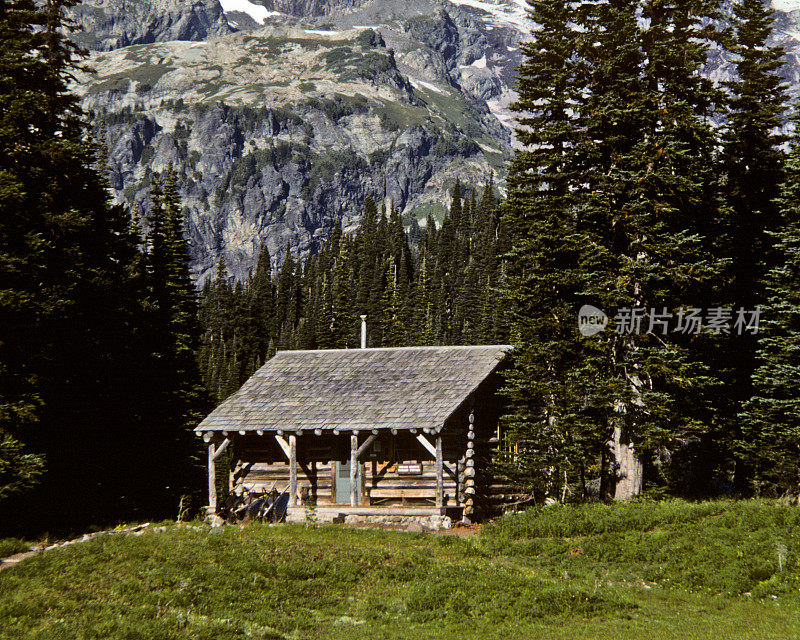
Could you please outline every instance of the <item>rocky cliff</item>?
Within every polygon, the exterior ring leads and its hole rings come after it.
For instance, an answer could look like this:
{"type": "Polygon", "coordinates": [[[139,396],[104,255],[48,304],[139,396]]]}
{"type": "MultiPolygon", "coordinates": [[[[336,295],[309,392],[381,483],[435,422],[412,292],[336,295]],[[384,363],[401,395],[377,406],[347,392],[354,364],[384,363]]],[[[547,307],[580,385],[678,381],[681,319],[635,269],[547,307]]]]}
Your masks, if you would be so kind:
{"type": "MultiPolygon", "coordinates": [[[[237,278],[245,278],[262,245],[268,247],[276,266],[289,248],[300,260],[316,249],[340,219],[347,230],[356,227],[366,194],[401,208],[407,220],[422,219],[430,211],[440,216],[456,178],[468,183],[482,182],[490,171],[501,172],[512,147],[513,115],[509,112],[520,42],[531,29],[521,0],[88,0],[74,9],[74,17],[86,28],[79,41],[92,50],[91,63],[98,73],[79,77],[74,88],[106,137],[114,196],[146,215],[151,177],[172,162],[180,175],[193,253],[194,272],[199,281],[208,276],[221,255],[237,278]]],[[[796,94],[800,75],[800,0],[772,0],[779,12],[774,39],[788,50],[785,75],[796,94]]],[[[713,51],[706,73],[721,80],[729,74],[729,61],[713,51]]]]}
{"type": "Polygon", "coordinates": [[[76,33],[73,38],[89,49],[105,51],[136,44],[181,40],[195,41],[231,33],[235,30],[228,23],[221,5],[215,0],[86,0],[72,9],[72,18],[82,26],[82,31],[76,33]]]}

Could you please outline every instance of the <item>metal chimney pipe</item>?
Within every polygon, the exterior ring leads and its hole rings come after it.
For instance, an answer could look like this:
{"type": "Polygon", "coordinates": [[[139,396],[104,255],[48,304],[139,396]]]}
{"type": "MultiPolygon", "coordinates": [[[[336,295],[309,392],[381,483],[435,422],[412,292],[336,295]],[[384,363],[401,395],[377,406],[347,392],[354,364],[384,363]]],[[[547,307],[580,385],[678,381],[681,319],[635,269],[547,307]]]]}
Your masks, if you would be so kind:
{"type": "Polygon", "coordinates": [[[367,315],[360,315],[361,321],[362,321],[361,328],[361,349],[366,349],[367,339],[367,330],[366,321],[367,315]]]}

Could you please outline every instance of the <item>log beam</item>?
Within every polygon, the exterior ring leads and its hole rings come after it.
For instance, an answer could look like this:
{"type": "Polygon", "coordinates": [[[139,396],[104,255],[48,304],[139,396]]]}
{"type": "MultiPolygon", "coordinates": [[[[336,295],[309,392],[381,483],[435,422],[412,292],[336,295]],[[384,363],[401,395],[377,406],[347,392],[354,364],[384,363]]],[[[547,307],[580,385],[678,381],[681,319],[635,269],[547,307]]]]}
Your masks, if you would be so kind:
{"type": "Polygon", "coordinates": [[[443,464],[442,441],[441,433],[436,436],[435,446],[436,486],[436,504],[437,508],[441,508],[443,505],[443,464]]]}
{"type": "Polygon", "coordinates": [[[298,482],[297,471],[297,456],[296,435],[293,434],[289,436],[289,453],[290,487],[289,506],[293,507],[297,505],[297,486],[298,482]]]}
{"type": "Polygon", "coordinates": [[[231,443],[231,438],[225,438],[218,448],[213,452],[213,459],[214,461],[221,456],[231,443]]]}
{"type": "MultiPolygon", "coordinates": [[[[436,447],[422,434],[418,434],[416,438],[429,453],[435,458],[437,457],[436,447]]],[[[448,464],[443,462],[443,470],[456,482],[458,482],[458,475],[448,464]]],[[[441,438],[440,434],[437,439],[441,438]]]]}
{"type": "Polygon", "coordinates": [[[211,515],[216,514],[217,503],[216,480],[215,457],[214,458],[215,448],[213,443],[208,443],[208,483],[209,505],[209,511],[211,515]]]}
{"type": "Polygon", "coordinates": [[[416,438],[422,445],[432,456],[436,457],[436,452],[435,448],[428,440],[423,434],[416,435],[416,438]]]}
{"type": "Polygon", "coordinates": [[[350,465],[350,505],[354,507],[357,506],[357,496],[358,488],[356,484],[357,480],[358,450],[358,437],[354,432],[350,437],[351,442],[350,465]]]}
{"type": "Polygon", "coordinates": [[[287,459],[291,459],[290,446],[288,442],[284,439],[282,435],[275,435],[275,439],[284,453],[287,459]]]}
{"type": "Polygon", "coordinates": [[[376,435],[370,435],[360,447],[358,447],[356,455],[359,460],[362,455],[373,442],[374,442],[377,437],[376,435]]]}

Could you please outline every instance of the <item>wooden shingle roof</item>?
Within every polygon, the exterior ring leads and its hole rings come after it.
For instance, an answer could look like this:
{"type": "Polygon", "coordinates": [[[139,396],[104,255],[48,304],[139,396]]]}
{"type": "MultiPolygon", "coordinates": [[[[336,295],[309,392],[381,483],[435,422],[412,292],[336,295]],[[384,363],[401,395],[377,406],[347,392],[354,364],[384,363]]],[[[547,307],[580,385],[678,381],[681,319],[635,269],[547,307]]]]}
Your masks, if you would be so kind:
{"type": "Polygon", "coordinates": [[[195,428],[196,432],[221,431],[333,430],[408,429],[441,429],[448,418],[498,365],[506,345],[486,346],[384,348],[279,352],[259,369],[240,389],[221,404],[195,428]]]}

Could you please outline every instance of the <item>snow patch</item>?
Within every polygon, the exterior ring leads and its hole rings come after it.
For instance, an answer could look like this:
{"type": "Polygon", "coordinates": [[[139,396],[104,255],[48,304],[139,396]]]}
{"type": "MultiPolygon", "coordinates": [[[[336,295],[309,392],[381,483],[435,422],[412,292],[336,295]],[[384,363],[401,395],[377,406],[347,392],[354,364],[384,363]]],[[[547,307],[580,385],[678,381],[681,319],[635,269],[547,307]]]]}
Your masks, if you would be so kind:
{"type": "Polygon", "coordinates": [[[413,87],[418,88],[425,88],[435,92],[443,95],[448,93],[432,83],[421,80],[409,79],[413,87]]]}
{"type": "Polygon", "coordinates": [[[236,11],[244,13],[248,15],[257,23],[264,23],[267,17],[281,15],[276,11],[271,11],[260,5],[254,4],[248,0],[220,0],[220,4],[224,12],[231,12],[236,11]]]}
{"type": "MultiPolygon", "coordinates": [[[[529,33],[533,24],[528,17],[528,12],[529,6],[526,0],[449,0],[452,4],[469,6],[483,11],[491,15],[497,22],[507,25],[512,25],[524,33],[529,33]]],[[[773,0],[784,2],[800,2],[800,0],[773,0]]]]}
{"type": "Polygon", "coordinates": [[[771,0],[771,7],[777,11],[786,12],[791,12],[800,9],[800,0],[771,0]]]}
{"type": "Polygon", "coordinates": [[[516,93],[510,92],[510,93],[487,100],[487,105],[492,114],[507,128],[513,132],[516,128],[516,115],[510,111],[509,106],[517,97],[516,93]]]}
{"type": "Polygon", "coordinates": [[[333,30],[313,30],[305,29],[304,32],[308,34],[323,35],[335,35],[339,33],[339,31],[333,30]]]}
{"type": "Polygon", "coordinates": [[[470,66],[483,69],[485,69],[487,65],[487,61],[485,53],[481,58],[472,62],[470,66]]]}

